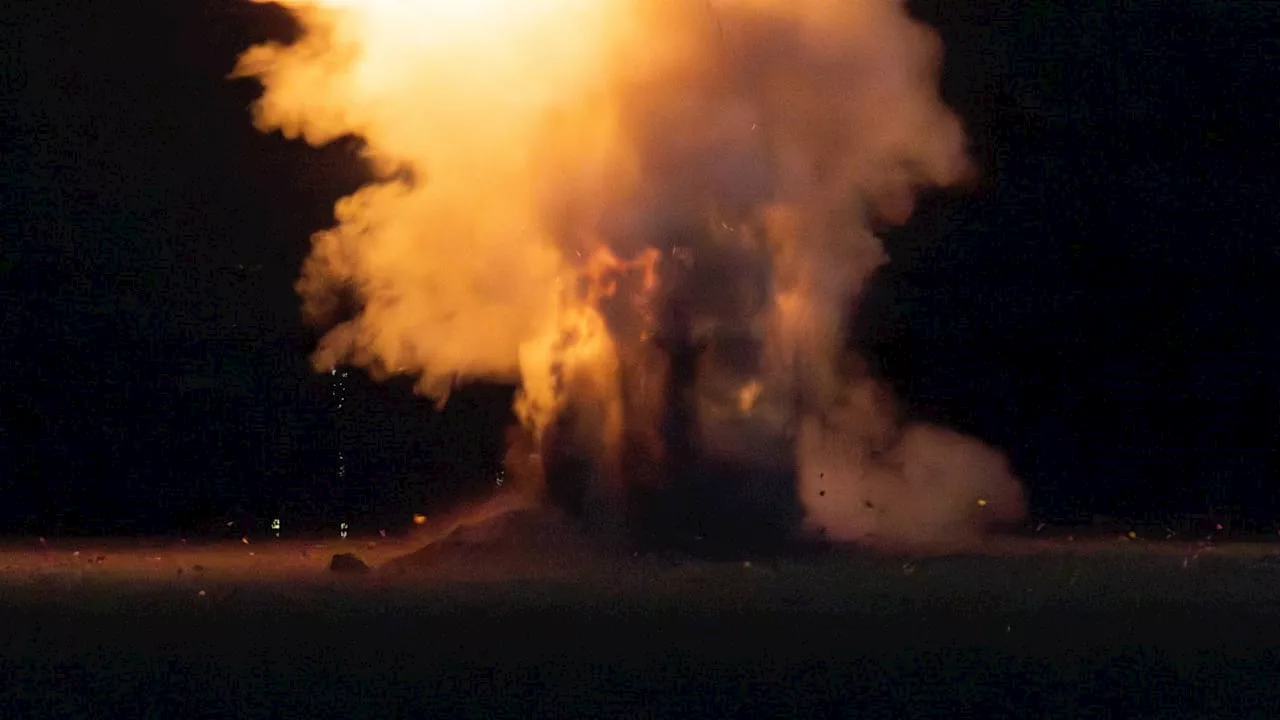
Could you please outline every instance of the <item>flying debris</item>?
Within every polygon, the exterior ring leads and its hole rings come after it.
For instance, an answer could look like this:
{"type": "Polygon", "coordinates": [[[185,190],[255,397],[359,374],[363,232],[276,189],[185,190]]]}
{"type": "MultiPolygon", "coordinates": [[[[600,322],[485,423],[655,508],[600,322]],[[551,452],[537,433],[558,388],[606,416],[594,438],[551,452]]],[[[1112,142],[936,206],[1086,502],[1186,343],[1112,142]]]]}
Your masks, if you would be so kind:
{"type": "Polygon", "coordinates": [[[237,283],[242,283],[248,280],[254,275],[261,272],[264,266],[261,264],[235,264],[221,268],[221,273],[226,276],[229,276],[231,281],[237,283]]]}

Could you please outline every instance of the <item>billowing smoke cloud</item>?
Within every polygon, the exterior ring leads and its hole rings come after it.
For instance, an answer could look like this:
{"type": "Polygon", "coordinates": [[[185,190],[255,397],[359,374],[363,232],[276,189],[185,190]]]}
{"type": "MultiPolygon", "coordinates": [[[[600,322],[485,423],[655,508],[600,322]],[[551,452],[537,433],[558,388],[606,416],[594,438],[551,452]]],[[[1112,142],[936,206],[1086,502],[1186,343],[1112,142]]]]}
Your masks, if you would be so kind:
{"type": "Polygon", "coordinates": [[[257,77],[266,90],[255,108],[257,126],[321,144],[351,133],[366,140],[366,156],[380,178],[337,205],[337,227],[318,233],[298,285],[308,319],[330,328],[313,359],[321,370],[341,362],[420,377],[419,391],[442,400],[458,382],[489,380],[520,384],[516,410],[550,474],[554,447],[591,465],[580,501],[592,517],[616,514],[634,488],[661,489],[673,467],[696,458],[795,468],[807,528],[834,538],[891,546],[930,545],[974,536],[992,523],[1017,519],[1023,511],[1022,491],[999,453],[946,430],[900,423],[886,394],[844,350],[848,311],[867,278],[888,259],[872,227],[906,220],[920,190],[962,182],[971,174],[962,126],[936,94],[942,45],[893,0],[287,0],[305,31],[293,45],[260,45],[243,54],[236,74],[257,77]],[[356,298],[355,314],[341,315],[346,296],[356,298]]]}

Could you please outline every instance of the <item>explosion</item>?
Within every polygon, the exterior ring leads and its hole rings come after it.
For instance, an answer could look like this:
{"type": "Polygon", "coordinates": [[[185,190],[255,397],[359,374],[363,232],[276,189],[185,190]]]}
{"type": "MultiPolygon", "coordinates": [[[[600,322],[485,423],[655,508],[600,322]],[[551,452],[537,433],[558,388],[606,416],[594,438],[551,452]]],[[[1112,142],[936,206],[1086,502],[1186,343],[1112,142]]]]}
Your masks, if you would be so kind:
{"type": "Polygon", "coordinates": [[[443,403],[457,383],[487,381],[518,385],[515,410],[524,430],[513,440],[509,463],[529,487],[607,531],[648,523],[673,492],[715,503],[719,494],[696,489],[713,467],[728,467],[747,489],[759,474],[784,473],[805,515],[802,531],[890,547],[927,545],[967,538],[1023,514],[1022,490],[998,452],[947,430],[901,422],[886,392],[845,349],[848,314],[866,279],[888,259],[872,228],[907,220],[920,190],[962,183],[972,173],[961,123],[937,95],[942,44],[896,0],[284,0],[302,28],[296,42],[255,46],[242,55],[234,75],[258,78],[265,91],[254,107],[256,127],[318,146],[347,135],[360,137],[375,180],[336,206],[336,227],[317,233],[297,286],[307,320],[328,329],[312,360],[319,370],[347,362],[379,375],[412,374],[420,392],[443,403]]]}

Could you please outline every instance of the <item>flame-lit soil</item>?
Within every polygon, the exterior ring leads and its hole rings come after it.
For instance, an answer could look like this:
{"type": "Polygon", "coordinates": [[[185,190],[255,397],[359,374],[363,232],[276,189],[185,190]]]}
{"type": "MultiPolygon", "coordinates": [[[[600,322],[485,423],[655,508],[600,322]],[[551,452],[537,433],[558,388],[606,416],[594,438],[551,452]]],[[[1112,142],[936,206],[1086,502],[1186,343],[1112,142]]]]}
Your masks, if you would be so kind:
{"type": "MultiPolygon", "coordinates": [[[[478,543],[464,554],[455,553],[436,562],[431,555],[440,533],[427,529],[406,536],[357,538],[256,539],[250,542],[107,538],[47,540],[15,539],[0,543],[0,593],[21,593],[23,589],[56,589],[71,592],[118,588],[211,597],[291,583],[305,593],[340,582],[344,588],[441,590],[463,584],[501,585],[505,580],[546,581],[577,592],[590,592],[603,575],[613,584],[640,585],[644,594],[661,593],[669,583],[701,575],[763,594],[823,593],[828,584],[891,578],[899,565],[905,578],[925,567],[937,572],[966,565],[991,573],[1025,564],[1043,569],[1051,564],[1070,568],[1077,580],[1058,587],[1055,578],[1039,572],[1027,578],[1058,599],[1068,599],[1082,577],[1092,578],[1093,590],[1126,587],[1125,593],[1150,591],[1154,596],[1209,600],[1201,583],[1208,575],[1223,575],[1221,593],[1250,585],[1250,575],[1234,575],[1241,569],[1275,570],[1276,589],[1280,591],[1280,541],[1148,540],[1117,535],[1068,537],[995,537],[945,557],[888,556],[837,547],[790,556],[712,562],[681,554],[613,555],[602,551],[578,557],[572,565],[520,550],[522,538],[497,548],[478,543]],[[338,573],[329,568],[334,555],[352,553],[371,568],[368,573],[338,573]],[[1159,585],[1128,586],[1124,574],[1137,572],[1142,580],[1161,580],[1159,585]],[[806,576],[787,579],[778,574],[792,572],[806,576]],[[496,568],[516,568],[506,577],[496,568]]],[[[921,584],[918,578],[903,583],[903,590],[921,584]]]]}
{"type": "Polygon", "coordinates": [[[417,713],[438,716],[562,717],[771,715],[825,716],[832,711],[869,717],[952,717],[961,705],[975,717],[1085,717],[1107,710],[1125,717],[1239,717],[1280,706],[1280,544],[1170,542],[1120,538],[1000,539],[963,556],[910,559],[841,551],[799,558],[712,562],[666,557],[615,558],[542,579],[533,567],[517,580],[478,571],[470,579],[455,565],[447,578],[427,566],[391,573],[389,561],[417,550],[425,537],[398,538],[251,541],[205,545],[127,540],[12,540],[0,550],[0,677],[0,704],[6,717],[386,717],[417,713]],[[368,574],[333,574],[329,559],[342,551],[354,553],[374,568],[368,574]]]}

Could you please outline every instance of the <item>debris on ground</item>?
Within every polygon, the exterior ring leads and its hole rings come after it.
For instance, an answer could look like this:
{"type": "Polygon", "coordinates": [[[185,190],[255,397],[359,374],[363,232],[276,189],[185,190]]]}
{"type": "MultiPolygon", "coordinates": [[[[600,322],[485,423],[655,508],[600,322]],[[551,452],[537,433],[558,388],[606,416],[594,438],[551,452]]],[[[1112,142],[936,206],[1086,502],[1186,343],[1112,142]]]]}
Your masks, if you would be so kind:
{"type": "Polygon", "coordinates": [[[342,553],[334,555],[331,561],[330,568],[331,572],[348,573],[365,573],[370,570],[369,566],[352,553],[342,553]]]}

